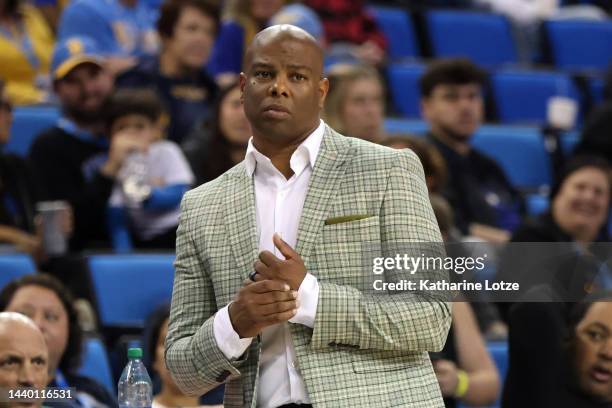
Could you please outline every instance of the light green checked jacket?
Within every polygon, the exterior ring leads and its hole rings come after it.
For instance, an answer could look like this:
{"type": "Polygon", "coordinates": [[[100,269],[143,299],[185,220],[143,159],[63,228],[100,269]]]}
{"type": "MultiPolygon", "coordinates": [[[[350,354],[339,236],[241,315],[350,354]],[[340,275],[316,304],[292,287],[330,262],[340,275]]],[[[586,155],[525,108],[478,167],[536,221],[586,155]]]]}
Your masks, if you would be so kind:
{"type": "MultiPolygon", "coordinates": [[[[416,156],[409,150],[395,150],[340,135],[327,126],[313,171],[299,226],[296,250],[304,259],[307,270],[319,280],[320,289],[314,329],[289,322],[299,368],[314,407],[443,407],[441,395],[427,352],[440,350],[445,343],[451,320],[451,304],[416,293],[405,293],[393,296],[377,296],[366,293],[374,278],[363,266],[362,243],[440,242],[441,238],[429,201],[422,168],[416,156]]],[[[246,353],[235,361],[227,359],[216,344],[213,332],[214,313],[231,301],[250,272],[258,254],[258,240],[253,179],[247,175],[243,162],[218,178],[187,193],[183,200],[177,243],[176,269],[166,350],[166,363],[178,386],[188,394],[199,395],[225,381],[225,408],[255,407],[261,342],[255,338],[246,353]]]]}

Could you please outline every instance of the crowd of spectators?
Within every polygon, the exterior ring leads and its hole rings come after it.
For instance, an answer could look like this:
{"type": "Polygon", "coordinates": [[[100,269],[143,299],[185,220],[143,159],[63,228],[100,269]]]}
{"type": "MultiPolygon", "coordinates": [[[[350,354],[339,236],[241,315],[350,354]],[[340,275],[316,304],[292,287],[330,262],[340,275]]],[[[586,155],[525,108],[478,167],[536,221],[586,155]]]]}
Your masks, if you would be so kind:
{"type": "MultiPolygon", "coordinates": [[[[77,374],[82,336],[88,311],[77,308],[71,294],[57,278],[71,280],[65,284],[79,297],[91,300],[82,263],[73,260],[86,250],[129,252],[137,249],[174,250],[181,198],[188,189],[212,180],[243,160],[251,133],[241,102],[241,69],[245,48],[259,30],[273,24],[290,23],[301,27],[317,39],[325,51],[330,90],[322,113],[324,122],[343,134],[394,148],[414,149],[422,163],[435,214],[445,242],[479,241],[488,244],[551,242],[571,244],[575,249],[571,259],[548,266],[561,276],[568,264],[583,266],[597,276],[581,276],[583,287],[612,288],[612,274],[601,271],[611,252],[600,244],[609,242],[608,227],[612,182],[611,101],[598,106],[586,120],[576,152],[566,159],[549,194],[550,208],[535,217],[528,216],[525,195],[512,183],[500,164],[473,145],[472,140],[485,120],[489,73],[466,58],[430,60],[419,82],[421,116],[429,129],[424,137],[387,134],[384,120],[394,112],[384,75],[389,42],[362,1],[208,0],[0,0],[0,147],[19,134],[11,134],[13,106],[47,104],[57,106],[61,114],[56,124],[36,137],[26,158],[0,152],[0,243],[30,255],[40,268],[56,276],[37,274],[9,283],[0,294],[0,386],[15,386],[3,378],[4,364],[13,353],[15,370],[31,370],[29,386],[76,387],[79,397],[74,406],[116,406],[116,399],[98,383],[77,374]],[[69,244],[65,254],[52,254],[44,244],[45,226],[35,207],[41,201],[64,201],[68,208],[59,229],[69,244]]],[[[609,293],[587,296],[583,289],[576,304],[561,303],[568,279],[553,284],[542,279],[532,292],[548,301],[541,304],[516,302],[497,305],[463,300],[454,306],[452,328],[444,351],[430,355],[447,405],[486,405],[495,402],[502,388],[505,407],[608,406],[612,403],[612,326],[609,293]],[[510,346],[510,372],[504,386],[485,345],[487,339],[508,337],[510,346]]],[[[544,19],[579,18],[595,20],[609,19],[609,2],[585,4],[547,0],[468,0],[445,3],[452,6],[504,13],[515,27],[523,61],[535,61],[540,50],[539,25],[544,19]]],[[[163,363],[163,340],[167,331],[167,306],[152,315],[145,336],[149,367],[157,379],[154,408],[179,407],[221,402],[222,389],[203,400],[181,394],[163,363]]],[[[516,269],[515,255],[501,252],[497,280],[511,277],[516,269]]],[[[437,2],[399,0],[380,2],[419,11],[437,2]]]]}

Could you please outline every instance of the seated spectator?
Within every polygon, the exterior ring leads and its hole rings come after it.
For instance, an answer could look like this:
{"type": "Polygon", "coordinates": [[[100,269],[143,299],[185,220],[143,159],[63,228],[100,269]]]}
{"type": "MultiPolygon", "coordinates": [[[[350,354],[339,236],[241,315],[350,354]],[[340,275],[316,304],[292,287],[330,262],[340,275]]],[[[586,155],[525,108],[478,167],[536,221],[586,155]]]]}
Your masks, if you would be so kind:
{"type": "MultiPolygon", "coordinates": [[[[606,245],[597,245],[596,243],[608,242],[607,221],[610,205],[612,182],[609,163],[604,159],[593,156],[578,156],[569,162],[559,180],[551,191],[549,210],[534,219],[528,219],[518,227],[511,238],[511,242],[558,243],[568,243],[568,245],[551,245],[545,248],[543,245],[507,247],[501,259],[497,280],[520,281],[525,286],[547,283],[551,275],[533,261],[547,258],[559,258],[573,252],[596,255],[600,262],[606,262],[611,257],[606,245]]],[[[507,320],[511,304],[507,302],[497,304],[503,318],[507,320]]],[[[612,277],[608,274],[601,274],[599,284],[608,287],[612,287],[612,277]]]]}
{"type": "Polygon", "coordinates": [[[63,41],[72,37],[88,37],[96,40],[100,52],[107,57],[106,63],[109,70],[113,73],[119,73],[131,67],[135,62],[134,56],[155,54],[159,49],[158,38],[153,26],[158,15],[142,0],[72,0],[63,11],[58,27],[58,40],[63,41]]]}
{"type": "Polygon", "coordinates": [[[325,102],[324,119],[332,128],[345,135],[380,143],[385,137],[384,131],[385,99],[384,85],[380,76],[376,70],[367,66],[362,66],[343,64],[332,68],[329,73],[330,89],[325,102]]]}
{"type": "Polygon", "coordinates": [[[41,103],[49,100],[49,69],[54,41],[54,36],[47,23],[37,8],[22,0],[2,1],[0,5],[0,53],[2,61],[0,65],[0,79],[6,83],[6,95],[13,104],[21,105],[41,103]]]}
{"type": "Polygon", "coordinates": [[[200,398],[183,394],[178,387],[172,378],[165,364],[165,340],[168,331],[169,305],[162,305],[155,310],[149,317],[146,324],[144,336],[145,355],[144,358],[154,383],[160,382],[159,391],[155,392],[152,404],[152,408],[169,408],[192,407],[222,408],[224,387],[220,386],[209,392],[200,398]]]}
{"type": "Polygon", "coordinates": [[[208,59],[215,37],[218,21],[218,10],[211,0],[176,0],[164,2],[160,10],[160,17],[157,23],[157,29],[161,42],[161,51],[159,56],[145,56],[139,60],[138,65],[119,76],[116,81],[117,87],[153,87],[163,102],[170,119],[167,135],[170,140],[180,144],[192,131],[196,124],[209,118],[210,106],[216,95],[217,89],[215,82],[202,68],[208,59]]]}
{"type": "Polygon", "coordinates": [[[540,408],[554,407],[559,408],[600,408],[612,406],[612,291],[601,292],[586,296],[583,300],[574,304],[547,286],[532,289],[530,295],[539,301],[520,303],[510,310],[509,367],[503,394],[503,406],[509,408],[527,407],[540,408]]]}
{"type": "Polygon", "coordinates": [[[553,188],[550,195],[551,204],[549,210],[535,219],[526,221],[513,233],[512,242],[575,242],[585,249],[594,242],[609,242],[607,231],[607,222],[610,205],[612,183],[611,168],[606,160],[595,156],[584,156],[574,157],[567,165],[559,180],[553,188]]]}
{"type": "Polygon", "coordinates": [[[142,248],[151,248],[174,249],[176,239],[176,230],[179,220],[179,206],[183,195],[193,183],[194,177],[182,152],[176,144],[167,140],[161,140],[163,131],[163,110],[160,102],[154,92],[147,90],[124,89],[117,92],[110,100],[107,115],[107,124],[111,140],[124,137],[136,140],[145,147],[145,151],[131,154],[125,159],[119,173],[109,201],[109,222],[114,249],[119,250],[131,250],[133,240],[135,247],[142,248]]]}
{"type": "Polygon", "coordinates": [[[444,159],[436,147],[422,138],[418,138],[413,136],[402,136],[394,135],[385,139],[381,144],[398,149],[409,148],[415,152],[423,166],[428,190],[430,194],[439,193],[446,183],[448,175],[446,165],[444,159]]]}
{"type": "MultiPolygon", "coordinates": [[[[282,16],[280,16],[287,0],[232,0],[227,3],[224,19],[214,46],[208,68],[220,86],[225,86],[237,80],[242,67],[243,57],[246,50],[246,45],[250,44],[256,33],[269,25],[274,24],[269,21],[278,15],[278,22],[282,22],[282,16]]],[[[298,9],[293,8],[292,13],[301,13],[301,18],[294,18],[292,23],[305,30],[315,37],[320,37],[320,22],[316,19],[316,14],[312,13],[307,7],[302,6],[298,9]]]]}
{"type": "MultiPolygon", "coordinates": [[[[0,310],[20,313],[32,319],[40,329],[45,339],[49,354],[48,370],[49,374],[47,387],[67,388],[72,387],[76,388],[76,397],[72,405],[77,406],[98,406],[117,407],[116,399],[102,385],[91,379],[77,374],[80,360],[83,335],[77,321],[77,314],[74,308],[72,296],[61,282],[49,275],[43,274],[26,275],[9,283],[0,293],[0,310]]],[[[45,402],[45,406],[65,406],[64,403],[45,402]]]]}
{"type": "Polygon", "coordinates": [[[104,108],[113,87],[111,76],[104,67],[95,43],[87,38],[71,38],[57,45],[54,54],[52,67],[55,91],[60,102],[62,115],[57,124],[37,137],[30,149],[29,157],[33,167],[36,183],[43,200],[63,200],[69,203],[74,214],[74,231],[70,244],[72,250],[96,247],[109,248],[109,239],[105,222],[106,211],[113,184],[124,159],[129,152],[144,149],[144,143],[126,136],[117,137],[109,141],[105,134],[104,108]]]}
{"type": "Polygon", "coordinates": [[[378,65],[382,63],[386,54],[387,40],[365,8],[365,2],[361,0],[306,0],[305,4],[316,12],[322,20],[328,46],[326,52],[327,57],[337,58],[341,60],[358,62],[370,65],[378,65]]]}
{"type": "Polygon", "coordinates": [[[195,175],[197,185],[213,180],[244,159],[248,142],[251,136],[251,131],[249,123],[245,115],[241,99],[241,94],[238,82],[220,90],[213,112],[211,124],[203,123],[198,132],[194,133],[194,138],[183,145],[185,153],[195,175]]]}
{"type": "Polygon", "coordinates": [[[483,121],[483,103],[482,88],[485,81],[485,74],[468,60],[451,59],[438,61],[431,64],[420,80],[421,102],[423,116],[430,126],[429,138],[445,159],[448,169],[449,179],[442,193],[449,201],[455,213],[456,224],[462,233],[492,242],[505,242],[520,222],[524,207],[519,193],[515,190],[499,165],[492,159],[472,147],[469,141],[483,121]]]}
{"type": "MultiPolygon", "coordinates": [[[[0,243],[13,245],[18,251],[22,251],[36,257],[41,256],[41,241],[34,223],[35,211],[35,188],[30,169],[25,160],[15,155],[4,153],[0,150],[0,243]]],[[[12,106],[6,95],[4,85],[0,83],[0,149],[5,145],[9,140],[12,121],[12,106]]]]}
{"type": "MultiPolygon", "coordinates": [[[[0,319],[0,386],[4,390],[26,387],[40,390],[44,389],[48,381],[48,353],[43,334],[31,319],[18,313],[8,312],[1,312],[0,319]]],[[[21,407],[25,405],[35,408],[40,408],[44,401],[39,399],[28,402],[7,401],[2,404],[6,407],[21,407]]]]}

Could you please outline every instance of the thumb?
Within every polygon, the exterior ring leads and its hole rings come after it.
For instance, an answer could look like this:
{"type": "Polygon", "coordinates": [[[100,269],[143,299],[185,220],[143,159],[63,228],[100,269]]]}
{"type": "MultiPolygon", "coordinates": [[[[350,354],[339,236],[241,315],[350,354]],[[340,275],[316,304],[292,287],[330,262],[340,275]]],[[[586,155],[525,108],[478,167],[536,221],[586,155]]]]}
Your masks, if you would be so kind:
{"type": "Polygon", "coordinates": [[[273,237],[273,241],[275,246],[282,254],[286,259],[297,259],[300,257],[295,250],[281,238],[280,234],[274,233],[273,237]]]}

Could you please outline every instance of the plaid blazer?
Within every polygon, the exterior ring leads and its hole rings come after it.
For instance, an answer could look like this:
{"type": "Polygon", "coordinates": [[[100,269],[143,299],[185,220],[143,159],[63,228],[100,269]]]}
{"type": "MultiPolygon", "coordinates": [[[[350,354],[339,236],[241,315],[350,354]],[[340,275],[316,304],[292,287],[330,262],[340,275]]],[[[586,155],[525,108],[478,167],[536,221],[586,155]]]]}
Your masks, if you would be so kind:
{"type": "MultiPolygon", "coordinates": [[[[299,368],[314,407],[444,407],[440,391],[427,351],[438,351],[444,346],[451,320],[450,304],[415,293],[384,297],[368,295],[365,290],[373,280],[363,267],[362,243],[423,242],[441,242],[440,233],[430,205],[422,168],[415,154],[408,150],[396,150],[340,135],[327,126],[313,171],[299,226],[296,250],[304,259],[307,270],[319,280],[320,290],[314,328],[289,323],[299,368]],[[371,216],[349,217],[358,214],[371,216]]],[[[169,329],[166,341],[166,363],[178,386],[188,394],[199,395],[225,382],[225,408],[255,407],[261,343],[255,338],[246,353],[237,360],[228,360],[217,346],[213,332],[214,312],[230,302],[250,272],[259,252],[253,179],[247,175],[243,161],[216,179],[187,193],[181,205],[181,219],[177,234],[177,253],[169,329]]]]}

